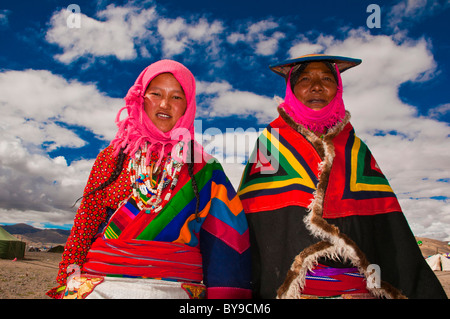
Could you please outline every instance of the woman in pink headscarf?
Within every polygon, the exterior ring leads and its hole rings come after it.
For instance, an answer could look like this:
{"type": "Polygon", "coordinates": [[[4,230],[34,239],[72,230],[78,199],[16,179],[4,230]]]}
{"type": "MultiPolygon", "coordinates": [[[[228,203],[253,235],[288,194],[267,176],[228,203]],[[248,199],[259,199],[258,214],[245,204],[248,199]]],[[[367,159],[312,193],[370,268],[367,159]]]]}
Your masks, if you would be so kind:
{"type": "Polygon", "coordinates": [[[202,147],[194,140],[194,120],[196,111],[195,80],[190,71],[180,63],[169,60],[160,60],[144,69],[125,97],[126,105],[118,112],[117,119],[118,131],[111,144],[98,155],[91,172],[64,251],[57,279],[59,286],[46,293],[55,298],[250,298],[250,262],[248,228],[241,202],[219,163],[203,151],[202,147]],[[128,114],[122,121],[119,116],[126,109],[128,114]]]}
{"type": "Polygon", "coordinates": [[[343,57],[316,54],[304,56],[274,65],[270,69],[286,78],[286,92],[284,101],[278,107],[279,117],[269,124],[258,139],[255,149],[245,169],[238,193],[248,218],[252,249],[253,289],[256,298],[445,298],[445,293],[437,279],[424,260],[395,195],[368,148],[356,135],[350,121],[350,113],[344,108],[341,72],[359,64],[361,60],[343,57]]]}

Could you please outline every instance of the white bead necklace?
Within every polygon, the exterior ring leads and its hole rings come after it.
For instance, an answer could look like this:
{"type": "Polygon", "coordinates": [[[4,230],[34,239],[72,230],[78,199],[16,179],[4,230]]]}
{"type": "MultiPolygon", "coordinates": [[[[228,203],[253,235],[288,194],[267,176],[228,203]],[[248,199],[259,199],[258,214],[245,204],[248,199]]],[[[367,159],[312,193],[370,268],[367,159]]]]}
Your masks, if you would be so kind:
{"type": "MultiPolygon", "coordinates": [[[[158,213],[170,199],[173,190],[177,184],[180,171],[184,163],[174,159],[174,156],[169,155],[164,164],[162,173],[159,166],[154,166],[154,161],[150,161],[150,165],[146,165],[146,161],[147,157],[152,155],[147,152],[148,148],[146,143],[143,149],[136,152],[135,157],[130,160],[128,167],[132,188],[133,195],[140,210],[146,210],[146,213],[158,213]],[[153,174],[161,174],[160,183],[153,182],[153,174]],[[160,197],[163,191],[170,183],[170,187],[163,201],[160,197]]],[[[176,159],[182,159],[184,142],[180,141],[174,146],[174,151],[176,159]]]]}

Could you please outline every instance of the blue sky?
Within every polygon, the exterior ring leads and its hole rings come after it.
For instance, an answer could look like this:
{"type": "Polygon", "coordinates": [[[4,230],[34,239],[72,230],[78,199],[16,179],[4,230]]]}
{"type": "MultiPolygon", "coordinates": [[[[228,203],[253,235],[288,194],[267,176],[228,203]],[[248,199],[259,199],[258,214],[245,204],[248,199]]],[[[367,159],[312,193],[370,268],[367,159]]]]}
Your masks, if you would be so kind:
{"type": "Polygon", "coordinates": [[[450,191],[450,96],[448,88],[450,73],[448,33],[450,29],[450,1],[404,0],[380,1],[373,0],[317,1],[211,1],[49,1],[43,1],[1,1],[0,11],[0,106],[3,115],[0,119],[0,224],[24,222],[39,227],[70,227],[75,213],[70,207],[81,194],[95,156],[115,136],[115,114],[123,105],[123,98],[141,70],[158,59],[169,58],[181,62],[191,69],[197,80],[197,110],[196,133],[206,149],[220,159],[233,184],[237,187],[243,167],[259,131],[277,116],[275,99],[284,97],[284,81],[267,68],[271,63],[309,53],[324,53],[354,57],[364,60],[361,65],[343,74],[344,100],[358,135],[368,144],[397,194],[414,234],[450,241],[450,211],[448,203],[450,191]],[[370,3],[380,7],[380,28],[369,28],[365,20],[374,12],[366,12],[370,3]],[[71,20],[67,8],[71,3],[80,6],[79,20],[71,20]],[[67,21],[81,22],[71,29],[67,21]]]}

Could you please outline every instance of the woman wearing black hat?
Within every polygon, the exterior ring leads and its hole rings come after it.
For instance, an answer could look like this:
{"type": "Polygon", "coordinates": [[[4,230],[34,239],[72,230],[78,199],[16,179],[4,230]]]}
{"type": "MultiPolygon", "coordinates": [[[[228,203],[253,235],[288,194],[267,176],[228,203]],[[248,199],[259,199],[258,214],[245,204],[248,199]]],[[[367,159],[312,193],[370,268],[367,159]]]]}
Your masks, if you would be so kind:
{"type": "Polygon", "coordinates": [[[356,136],[342,98],[343,88],[340,73],[359,64],[361,60],[337,56],[317,55],[307,55],[272,66],[272,70],[286,78],[286,97],[278,107],[279,117],[270,123],[258,139],[255,149],[246,166],[238,193],[242,201],[249,223],[252,252],[253,274],[253,291],[256,298],[446,298],[444,290],[424,259],[400,207],[396,196],[367,146],[356,136]]]}

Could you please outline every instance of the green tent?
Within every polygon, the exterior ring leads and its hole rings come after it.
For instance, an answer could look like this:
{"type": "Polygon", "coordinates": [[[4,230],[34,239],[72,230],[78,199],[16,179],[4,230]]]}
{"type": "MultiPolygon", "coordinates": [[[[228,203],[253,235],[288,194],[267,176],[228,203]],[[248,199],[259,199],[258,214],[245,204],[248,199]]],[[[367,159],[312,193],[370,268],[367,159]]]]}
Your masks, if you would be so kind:
{"type": "Polygon", "coordinates": [[[21,241],[15,237],[10,234],[0,226],[0,258],[7,259],[13,259],[15,258],[20,259],[24,258],[26,243],[21,241]]]}

